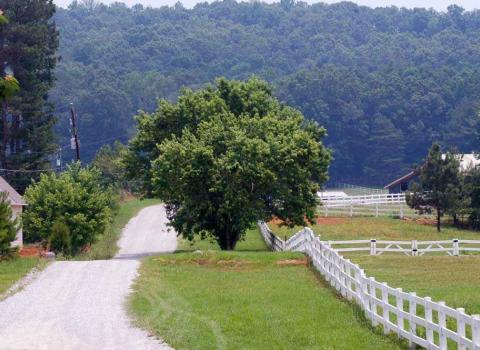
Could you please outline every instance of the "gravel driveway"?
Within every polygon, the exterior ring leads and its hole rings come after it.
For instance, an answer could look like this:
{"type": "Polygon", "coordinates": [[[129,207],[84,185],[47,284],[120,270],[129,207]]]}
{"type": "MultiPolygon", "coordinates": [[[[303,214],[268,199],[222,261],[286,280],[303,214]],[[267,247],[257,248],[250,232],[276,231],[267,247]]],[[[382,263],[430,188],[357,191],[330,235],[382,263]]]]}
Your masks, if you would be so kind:
{"type": "Polygon", "coordinates": [[[22,291],[0,302],[0,349],[63,349],[96,349],[170,349],[168,346],[145,332],[132,326],[125,310],[124,304],[140,264],[138,258],[146,255],[174,251],[177,241],[175,232],[168,229],[165,210],[160,204],[143,209],[125,228],[119,243],[120,251],[114,259],[94,261],[70,261],[53,263],[22,291]]]}

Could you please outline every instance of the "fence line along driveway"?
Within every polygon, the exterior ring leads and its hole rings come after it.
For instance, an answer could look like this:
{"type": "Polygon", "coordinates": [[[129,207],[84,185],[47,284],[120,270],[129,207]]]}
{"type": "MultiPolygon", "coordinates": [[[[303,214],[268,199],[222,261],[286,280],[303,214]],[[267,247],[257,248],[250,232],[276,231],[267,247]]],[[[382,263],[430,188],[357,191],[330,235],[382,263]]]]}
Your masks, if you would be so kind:
{"type": "Polygon", "coordinates": [[[143,209],[136,217],[131,220],[122,233],[121,250],[116,259],[93,261],[62,261],[53,263],[22,291],[0,302],[0,349],[80,349],[84,350],[111,349],[171,349],[167,346],[144,331],[132,326],[125,310],[124,305],[132,283],[136,276],[140,262],[137,258],[146,254],[175,251],[177,234],[166,227],[167,220],[163,206],[157,205],[143,209]]]}
{"type": "Polygon", "coordinates": [[[434,302],[428,297],[419,297],[414,293],[405,293],[399,288],[392,288],[386,283],[377,282],[373,277],[368,277],[360,267],[340,255],[338,251],[314,234],[310,228],[304,228],[286,241],[280,240],[268,227],[265,222],[259,222],[260,230],[267,244],[275,251],[297,251],[302,252],[309,256],[313,265],[324,277],[343,297],[356,302],[362,309],[373,326],[382,326],[385,334],[393,332],[402,338],[407,339],[412,346],[416,344],[427,349],[447,350],[450,344],[455,344],[455,348],[462,349],[476,350],[480,349],[480,315],[467,315],[462,308],[454,309],[449,307],[443,302],[434,302]]]}

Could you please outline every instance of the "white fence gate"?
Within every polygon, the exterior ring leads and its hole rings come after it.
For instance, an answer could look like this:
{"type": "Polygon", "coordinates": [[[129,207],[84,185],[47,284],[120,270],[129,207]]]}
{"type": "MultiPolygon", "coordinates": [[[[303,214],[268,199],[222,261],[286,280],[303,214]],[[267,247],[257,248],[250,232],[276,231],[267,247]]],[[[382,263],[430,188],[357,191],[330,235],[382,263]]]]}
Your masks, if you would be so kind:
{"type": "MultiPolygon", "coordinates": [[[[373,326],[382,325],[385,334],[393,332],[402,338],[407,339],[412,346],[417,345],[427,349],[448,350],[451,344],[455,344],[456,349],[480,350],[480,315],[467,315],[462,308],[453,309],[442,302],[434,302],[430,297],[420,297],[413,293],[403,292],[401,288],[392,288],[386,283],[377,282],[373,277],[368,277],[360,267],[340,255],[338,250],[333,248],[328,242],[322,241],[308,228],[304,228],[286,241],[282,240],[275,235],[264,222],[259,222],[260,230],[267,244],[275,251],[297,251],[302,252],[309,256],[313,265],[336,290],[344,297],[357,303],[362,309],[373,326]]],[[[460,241],[466,243],[480,245],[480,241],[460,241]]],[[[359,244],[370,244],[379,242],[363,241],[359,244]]],[[[399,243],[398,251],[406,253],[399,243]]],[[[372,248],[370,247],[357,248],[363,250],[372,248]]],[[[458,248],[451,246],[451,252],[458,248]]],[[[479,248],[469,248],[479,252],[479,248]]],[[[397,249],[389,247],[384,249],[397,249]]],[[[430,249],[437,249],[432,246],[430,249]]]]}

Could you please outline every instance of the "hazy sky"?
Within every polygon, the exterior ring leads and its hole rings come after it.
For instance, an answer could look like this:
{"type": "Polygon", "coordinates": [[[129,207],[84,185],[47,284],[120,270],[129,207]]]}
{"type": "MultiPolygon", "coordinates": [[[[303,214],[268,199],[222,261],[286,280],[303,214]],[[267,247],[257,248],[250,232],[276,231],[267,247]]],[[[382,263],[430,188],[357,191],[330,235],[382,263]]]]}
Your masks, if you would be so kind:
{"type": "MultiPolygon", "coordinates": [[[[417,7],[432,7],[438,10],[445,10],[448,5],[452,4],[456,4],[461,6],[468,10],[476,9],[480,9],[480,0],[355,0],[353,1],[359,4],[374,7],[394,5],[400,7],[406,7],[410,8],[417,7]]],[[[172,5],[178,1],[176,0],[119,0],[119,2],[123,2],[130,6],[135,4],[140,3],[154,7],[159,7],[165,5],[172,5]]],[[[181,0],[185,7],[192,7],[198,2],[203,2],[203,0],[181,0]]],[[[53,0],[56,4],[62,7],[68,6],[72,0],[53,0]]],[[[339,1],[333,0],[325,0],[321,2],[334,3],[339,1]]],[[[103,3],[110,3],[116,0],[102,0],[103,3]]],[[[318,2],[313,0],[307,0],[307,2],[318,2]]],[[[270,0],[266,2],[272,2],[275,0],[270,0]]]]}

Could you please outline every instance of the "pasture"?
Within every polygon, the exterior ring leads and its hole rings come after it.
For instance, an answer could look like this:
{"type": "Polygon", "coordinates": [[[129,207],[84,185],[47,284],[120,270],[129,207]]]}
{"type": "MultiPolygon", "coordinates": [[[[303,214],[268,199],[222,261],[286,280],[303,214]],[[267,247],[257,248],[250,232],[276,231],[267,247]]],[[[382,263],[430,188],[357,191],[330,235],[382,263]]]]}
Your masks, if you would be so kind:
{"type": "Polygon", "coordinates": [[[300,253],[274,253],[266,251],[266,247],[257,229],[249,231],[245,240],[239,243],[236,252],[219,252],[213,244],[199,242],[193,245],[182,241],[179,249],[185,252],[147,258],[143,263],[129,305],[138,325],[161,337],[176,349],[291,349],[295,348],[310,349],[400,349],[403,345],[393,338],[385,337],[369,326],[360,310],[348,302],[342,300],[307,264],[306,258],[300,253]],[[194,251],[203,248],[202,252],[194,251]]]}

